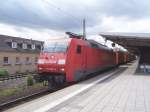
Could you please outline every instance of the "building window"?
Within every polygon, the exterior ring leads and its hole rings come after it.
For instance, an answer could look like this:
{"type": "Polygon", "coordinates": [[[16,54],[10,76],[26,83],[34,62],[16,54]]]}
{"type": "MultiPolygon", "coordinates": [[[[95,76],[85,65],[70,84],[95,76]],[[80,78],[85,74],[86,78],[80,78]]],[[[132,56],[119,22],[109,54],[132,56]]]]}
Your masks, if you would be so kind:
{"type": "Polygon", "coordinates": [[[35,44],[32,44],[32,48],[34,51],[35,47],[35,44]]]}
{"type": "Polygon", "coordinates": [[[10,64],[9,59],[8,57],[4,57],[3,59],[3,63],[6,65],[10,64]]]}
{"type": "Polygon", "coordinates": [[[27,49],[27,44],[23,43],[22,47],[23,45],[23,49],[27,49]]]}
{"type": "Polygon", "coordinates": [[[35,63],[36,65],[38,61],[38,57],[35,57],[35,63]]]}
{"type": "Polygon", "coordinates": [[[31,47],[31,44],[28,44],[27,47],[29,49],[31,49],[32,45],[31,47]]]}
{"type": "Polygon", "coordinates": [[[39,50],[43,50],[42,49],[41,45],[37,45],[37,47],[39,50]]]}
{"type": "Polygon", "coordinates": [[[16,57],[16,64],[21,64],[20,59],[19,57],[16,57]]]}
{"type": "Polygon", "coordinates": [[[12,48],[17,48],[17,43],[16,42],[12,42],[12,48]]]}
{"type": "Polygon", "coordinates": [[[22,48],[22,43],[18,43],[17,46],[17,47],[22,48]]]}
{"type": "Polygon", "coordinates": [[[26,64],[31,64],[30,58],[28,57],[26,57],[26,64]]]}

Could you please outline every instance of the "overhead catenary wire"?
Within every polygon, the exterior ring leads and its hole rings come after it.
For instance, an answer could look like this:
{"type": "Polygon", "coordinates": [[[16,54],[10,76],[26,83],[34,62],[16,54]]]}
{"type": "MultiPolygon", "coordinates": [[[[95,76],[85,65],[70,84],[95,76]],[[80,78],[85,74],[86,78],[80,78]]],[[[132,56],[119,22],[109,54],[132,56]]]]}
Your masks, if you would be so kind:
{"type": "Polygon", "coordinates": [[[82,20],[73,15],[67,11],[66,11],[63,9],[59,7],[51,1],[45,0],[41,0],[44,2],[48,5],[53,7],[61,12],[62,12],[62,14],[72,18],[73,21],[77,23],[75,24],[77,24],[81,25],[82,21],[82,20]]]}
{"type": "Polygon", "coordinates": [[[41,0],[43,1],[49,5],[52,6],[64,14],[69,17],[72,17],[74,21],[75,22],[80,25],[82,26],[80,27],[83,27],[83,39],[86,39],[86,22],[85,18],[81,19],[78,18],[67,11],[66,11],[59,7],[51,1],[45,0],[41,0]],[[83,26],[82,25],[83,23],[83,26]]]}

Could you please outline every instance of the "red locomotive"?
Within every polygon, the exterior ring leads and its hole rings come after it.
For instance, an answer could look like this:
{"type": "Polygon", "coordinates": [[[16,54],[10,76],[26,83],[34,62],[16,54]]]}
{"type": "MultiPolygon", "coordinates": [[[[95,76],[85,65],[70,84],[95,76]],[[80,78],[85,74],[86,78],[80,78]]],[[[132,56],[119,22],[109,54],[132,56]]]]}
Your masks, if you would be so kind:
{"type": "Polygon", "coordinates": [[[38,62],[38,72],[42,80],[48,80],[50,86],[53,84],[62,84],[65,82],[73,82],[78,81],[84,78],[88,75],[94,72],[96,72],[124,63],[128,61],[128,53],[124,52],[115,52],[111,49],[105,46],[100,44],[93,40],[88,40],[82,39],[82,36],[71,33],[67,33],[71,37],[60,41],[56,41],[50,44],[46,47],[44,49],[42,53],[40,54],[38,62]]]}

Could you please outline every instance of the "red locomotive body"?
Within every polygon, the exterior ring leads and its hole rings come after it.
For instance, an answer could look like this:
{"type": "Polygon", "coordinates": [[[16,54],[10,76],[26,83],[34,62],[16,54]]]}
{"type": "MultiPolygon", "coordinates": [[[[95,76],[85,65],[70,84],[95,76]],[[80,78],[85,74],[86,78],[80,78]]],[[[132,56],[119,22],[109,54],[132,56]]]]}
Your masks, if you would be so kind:
{"type": "Polygon", "coordinates": [[[127,56],[124,56],[125,53],[121,52],[115,52],[111,49],[92,40],[85,40],[76,36],[77,35],[71,35],[71,38],[67,38],[65,42],[61,41],[58,41],[52,44],[49,44],[49,46],[45,48],[41,54],[40,55],[38,63],[38,71],[42,79],[47,80],[50,82],[60,84],[64,82],[71,82],[78,81],[85,77],[89,74],[115,66],[118,64],[125,63],[127,60],[127,56]]]}
{"type": "Polygon", "coordinates": [[[127,62],[126,55],[127,55],[126,52],[122,51],[116,51],[116,64],[118,65],[123,64],[127,62]]]}
{"type": "Polygon", "coordinates": [[[70,46],[68,50],[66,64],[66,79],[68,82],[77,81],[87,76],[88,74],[102,70],[115,65],[115,53],[110,49],[105,46],[99,44],[94,41],[87,41],[73,38],[71,41],[70,46]]]}

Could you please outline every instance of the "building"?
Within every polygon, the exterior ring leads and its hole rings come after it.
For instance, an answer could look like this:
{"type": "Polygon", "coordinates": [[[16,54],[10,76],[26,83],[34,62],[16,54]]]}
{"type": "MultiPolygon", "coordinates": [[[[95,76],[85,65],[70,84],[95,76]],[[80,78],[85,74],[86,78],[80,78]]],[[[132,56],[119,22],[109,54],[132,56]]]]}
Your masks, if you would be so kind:
{"type": "Polygon", "coordinates": [[[32,72],[36,71],[36,66],[38,58],[38,56],[40,52],[43,48],[43,46],[44,42],[40,41],[38,41],[30,39],[26,39],[17,37],[13,37],[4,35],[0,35],[0,69],[3,69],[7,70],[9,74],[22,73],[28,72],[32,72]]]}

